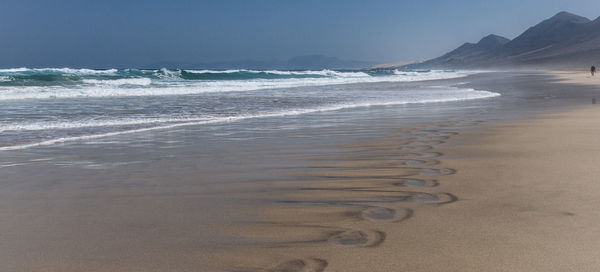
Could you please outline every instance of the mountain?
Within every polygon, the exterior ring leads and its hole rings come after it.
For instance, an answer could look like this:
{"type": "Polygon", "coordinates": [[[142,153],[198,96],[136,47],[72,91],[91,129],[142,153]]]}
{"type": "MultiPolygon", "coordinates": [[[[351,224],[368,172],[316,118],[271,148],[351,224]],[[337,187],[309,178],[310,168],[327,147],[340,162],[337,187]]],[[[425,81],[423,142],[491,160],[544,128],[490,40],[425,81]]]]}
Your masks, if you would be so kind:
{"type": "Polygon", "coordinates": [[[483,38],[476,44],[470,43],[466,43],[454,50],[440,57],[417,64],[418,68],[441,67],[439,68],[454,67],[458,67],[467,66],[471,63],[476,62],[480,59],[485,59],[487,54],[486,53],[496,49],[497,49],[511,41],[509,39],[496,35],[491,34],[483,38]]]}
{"type": "Polygon", "coordinates": [[[528,29],[513,40],[493,35],[487,36],[476,44],[467,43],[452,51],[440,57],[430,60],[405,66],[404,68],[461,68],[466,69],[481,68],[533,67],[569,68],[584,67],[600,63],[600,17],[593,21],[583,17],[563,11],[546,20],[528,29]]]}
{"type": "Polygon", "coordinates": [[[382,63],[374,65],[371,66],[370,69],[392,69],[414,63],[413,61],[398,61],[400,62],[386,63],[382,63]]]}
{"type": "Polygon", "coordinates": [[[153,63],[149,67],[157,68],[186,69],[249,69],[262,70],[269,69],[292,70],[311,70],[334,69],[359,69],[369,67],[375,63],[370,62],[349,60],[344,60],[334,57],[319,55],[307,55],[292,58],[288,60],[272,60],[268,61],[246,60],[240,60],[224,62],[198,63],[187,63],[170,61],[153,63]]]}
{"type": "Polygon", "coordinates": [[[560,12],[549,19],[545,20],[537,25],[530,28],[512,41],[505,50],[510,55],[530,52],[537,49],[541,49],[558,44],[563,43],[575,36],[585,34],[585,28],[579,26],[583,26],[590,22],[589,19],[565,12],[560,12]]]}
{"type": "Polygon", "coordinates": [[[307,69],[311,70],[332,69],[356,69],[365,68],[374,64],[370,62],[347,60],[342,60],[335,57],[330,57],[319,55],[309,55],[307,56],[301,56],[293,58],[287,61],[287,63],[283,66],[288,69],[307,69]]]}

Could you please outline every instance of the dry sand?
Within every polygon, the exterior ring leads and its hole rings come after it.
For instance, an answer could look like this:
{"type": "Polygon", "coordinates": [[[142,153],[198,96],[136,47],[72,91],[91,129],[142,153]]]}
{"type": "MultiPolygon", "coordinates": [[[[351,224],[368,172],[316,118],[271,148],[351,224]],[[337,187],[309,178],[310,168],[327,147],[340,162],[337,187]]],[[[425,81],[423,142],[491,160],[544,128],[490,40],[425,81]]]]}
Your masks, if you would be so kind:
{"type": "MultiPolygon", "coordinates": [[[[450,205],[424,211],[405,223],[397,233],[398,237],[420,237],[425,239],[406,242],[401,238],[397,239],[398,250],[407,246],[422,254],[413,254],[409,257],[399,256],[400,271],[597,271],[600,267],[600,183],[598,179],[600,175],[600,108],[594,106],[572,111],[540,115],[530,120],[503,123],[484,129],[471,131],[456,138],[441,149],[447,154],[444,164],[460,170],[457,174],[443,179],[440,187],[457,194],[460,200],[450,205]],[[429,260],[424,255],[433,256],[435,261],[429,260]]],[[[397,237],[390,232],[390,237],[397,237]]]]}
{"type": "MultiPolygon", "coordinates": [[[[237,252],[237,258],[255,262],[249,266],[231,268],[241,271],[598,271],[600,267],[600,167],[600,107],[589,106],[570,111],[540,114],[527,120],[503,122],[455,134],[452,129],[460,123],[436,124],[436,129],[418,128],[353,146],[346,146],[347,155],[309,168],[305,175],[318,179],[303,186],[302,190],[280,197],[287,206],[262,211],[264,221],[253,228],[239,228],[239,233],[263,242],[251,250],[237,252]],[[406,147],[421,146],[407,154],[406,147]]],[[[228,256],[227,260],[237,260],[234,254],[228,256]]]]}
{"type": "Polygon", "coordinates": [[[589,70],[581,70],[575,71],[572,70],[568,71],[547,71],[545,72],[556,76],[559,80],[559,82],[565,83],[585,85],[600,85],[600,74],[598,73],[594,76],[592,76],[589,70]]]}
{"type": "MultiPolygon", "coordinates": [[[[461,128],[481,124],[470,120],[417,124],[412,128],[363,139],[356,143],[339,146],[339,153],[318,155],[309,164],[288,170],[281,183],[276,180],[261,185],[270,190],[254,192],[266,203],[257,209],[248,206],[250,220],[219,227],[219,231],[233,235],[239,246],[234,249],[205,251],[189,241],[192,234],[204,232],[194,227],[181,233],[176,232],[180,227],[201,225],[198,218],[188,217],[189,212],[203,205],[190,198],[181,198],[180,193],[164,196],[164,204],[152,197],[129,200],[120,197],[113,202],[128,201],[114,207],[138,206],[146,213],[132,217],[131,229],[145,227],[139,220],[163,215],[177,217],[144,232],[138,231],[140,240],[148,243],[132,249],[132,256],[122,255],[123,263],[113,263],[104,258],[75,258],[79,262],[43,257],[52,260],[24,265],[24,271],[206,271],[206,267],[215,267],[214,271],[282,272],[341,271],[600,271],[600,183],[596,180],[600,175],[600,106],[591,105],[566,112],[545,113],[520,121],[506,121],[466,130],[461,128]],[[176,263],[167,269],[152,264],[140,265],[149,259],[159,262],[165,258],[176,263]],[[170,245],[169,251],[155,245],[170,245]],[[140,258],[139,250],[148,250],[140,258]],[[168,202],[175,208],[164,207],[168,202]]],[[[104,236],[79,237],[83,244],[109,239],[114,234],[128,233],[116,228],[112,231],[99,230],[104,236]]],[[[573,82],[584,80],[573,73],[562,73],[573,82]]],[[[65,219],[84,218],[76,213],[78,207],[70,206],[74,211],[65,219]]],[[[26,214],[28,222],[38,215],[26,214]]],[[[131,237],[114,236],[125,241],[131,237]]],[[[7,224],[5,229],[18,230],[7,224]]],[[[96,217],[98,212],[91,212],[89,216],[96,217]]],[[[35,226],[42,230],[51,226],[35,226]]],[[[123,244],[115,239],[115,247],[123,244]]],[[[186,191],[194,189],[184,185],[186,191]]]]}

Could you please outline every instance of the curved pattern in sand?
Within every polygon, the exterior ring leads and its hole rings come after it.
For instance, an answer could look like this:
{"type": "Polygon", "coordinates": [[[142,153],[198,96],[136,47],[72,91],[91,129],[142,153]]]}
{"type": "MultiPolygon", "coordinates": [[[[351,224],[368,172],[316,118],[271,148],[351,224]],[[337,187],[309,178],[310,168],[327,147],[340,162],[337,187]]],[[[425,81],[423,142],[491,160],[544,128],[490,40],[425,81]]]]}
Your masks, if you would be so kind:
{"type": "Polygon", "coordinates": [[[237,270],[234,272],[320,272],[324,271],[328,264],[326,260],[315,258],[309,257],[311,258],[298,259],[294,259],[286,260],[278,264],[271,268],[263,269],[251,269],[237,270]]]}
{"type": "MultiPolygon", "coordinates": [[[[455,169],[434,167],[442,163],[437,158],[444,154],[433,151],[436,145],[442,144],[457,132],[447,131],[446,127],[464,125],[460,122],[428,124],[416,129],[403,129],[397,134],[380,139],[372,138],[366,142],[342,146],[343,150],[338,158],[305,167],[302,176],[311,180],[310,186],[298,188],[283,199],[273,200],[281,204],[289,205],[317,213],[327,208],[346,210],[340,215],[349,220],[360,220],[371,226],[367,229],[358,229],[347,221],[331,221],[326,225],[308,225],[300,223],[284,223],[278,226],[309,228],[314,230],[314,239],[279,242],[270,246],[283,247],[310,246],[327,244],[356,247],[377,247],[386,240],[386,233],[377,229],[382,224],[402,222],[412,217],[424,205],[443,205],[459,200],[453,194],[436,189],[439,184],[438,180],[431,177],[441,177],[456,173],[455,169]]],[[[322,271],[327,265],[327,260],[310,258],[286,261],[276,268],[268,271],[322,271]]],[[[324,223],[331,218],[323,218],[324,223]]]]}
{"type": "Polygon", "coordinates": [[[369,207],[363,210],[361,213],[362,218],[366,220],[378,222],[398,222],[403,221],[411,217],[413,213],[413,209],[406,208],[394,209],[376,206],[372,206],[374,207],[369,207]]]}

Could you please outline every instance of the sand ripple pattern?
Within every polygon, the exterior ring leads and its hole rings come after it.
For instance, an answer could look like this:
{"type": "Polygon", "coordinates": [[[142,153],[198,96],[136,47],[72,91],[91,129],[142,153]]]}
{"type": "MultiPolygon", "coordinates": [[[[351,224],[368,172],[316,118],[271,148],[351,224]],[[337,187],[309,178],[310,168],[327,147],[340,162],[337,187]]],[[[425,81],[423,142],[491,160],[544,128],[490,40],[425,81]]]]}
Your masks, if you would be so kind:
{"type": "MultiPolygon", "coordinates": [[[[435,124],[413,129],[404,129],[395,134],[382,138],[368,139],[364,142],[342,146],[341,156],[316,159],[314,163],[299,170],[297,175],[309,181],[302,187],[295,189],[284,197],[273,201],[285,207],[296,209],[303,214],[314,214],[313,223],[299,222],[262,222],[269,231],[283,233],[302,233],[301,237],[272,241],[258,242],[264,247],[282,248],[322,246],[365,248],[374,248],[385,242],[387,234],[377,228],[385,224],[399,223],[409,219],[418,213],[419,208],[426,206],[444,205],[459,200],[456,196],[448,192],[441,192],[436,188],[440,183],[437,178],[457,173],[455,169],[440,167],[443,154],[435,151],[435,146],[442,144],[458,133],[447,129],[461,124],[453,122],[435,124]],[[323,211],[336,211],[335,214],[327,214],[323,215],[323,211]]],[[[259,271],[324,271],[328,263],[325,259],[309,257],[283,261],[271,269],[264,269],[259,271]]]]}

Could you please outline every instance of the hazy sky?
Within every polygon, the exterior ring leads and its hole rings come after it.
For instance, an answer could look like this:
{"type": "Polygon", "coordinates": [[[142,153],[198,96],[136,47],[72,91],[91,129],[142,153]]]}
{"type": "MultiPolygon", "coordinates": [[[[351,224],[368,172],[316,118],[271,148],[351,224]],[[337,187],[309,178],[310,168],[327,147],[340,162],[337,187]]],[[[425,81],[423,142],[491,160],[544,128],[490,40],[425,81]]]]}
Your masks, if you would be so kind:
{"type": "Polygon", "coordinates": [[[65,66],[88,67],[138,67],[161,61],[205,62],[244,59],[285,59],[300,55],[321,54],[350,59],[384,62],[426,59],[437,56],[467,41],[475,42],[485,35],[492,33],[514,38],[528,27],[563,10],[594,19],[600,15],[600,0],[501,0],[496,1],[468,0],[363,1],[353,0],[226,0],[204,1],[162,0],[37,0],[0,0],[0,67],[60,67],[65,66]]]}

